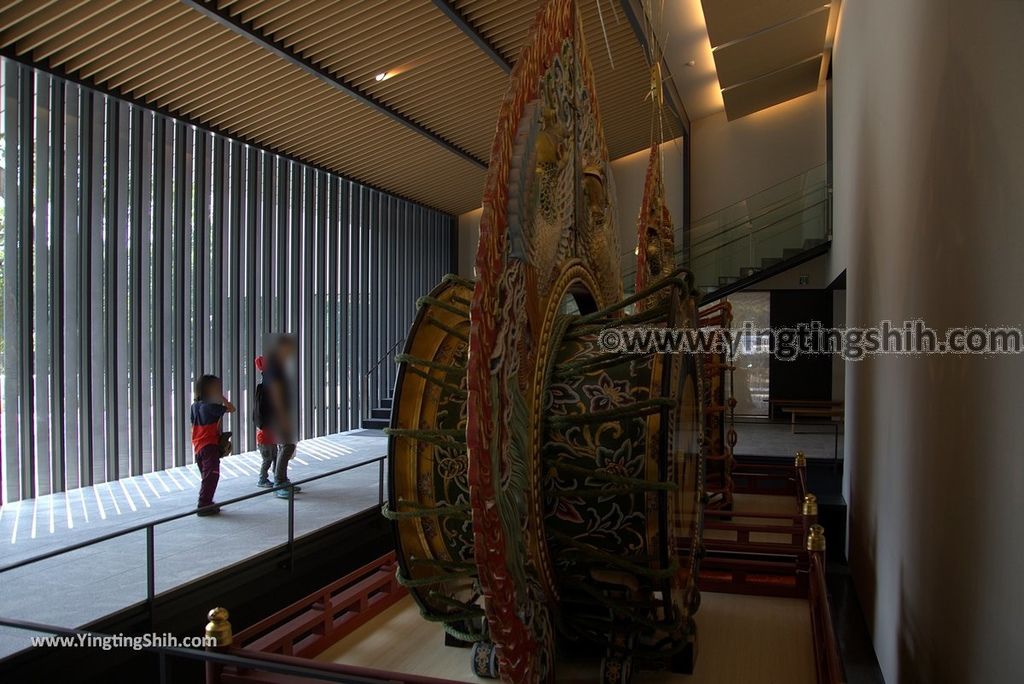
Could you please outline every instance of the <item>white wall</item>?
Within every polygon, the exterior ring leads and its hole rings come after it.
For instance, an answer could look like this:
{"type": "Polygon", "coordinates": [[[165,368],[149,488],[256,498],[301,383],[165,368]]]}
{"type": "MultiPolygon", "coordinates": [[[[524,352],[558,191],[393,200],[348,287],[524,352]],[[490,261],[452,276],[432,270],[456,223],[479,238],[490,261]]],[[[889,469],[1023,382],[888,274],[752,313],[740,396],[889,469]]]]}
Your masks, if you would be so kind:
{"type": "Polygon", "coordinates": [[[730,122],[723,112],[692,122],[691,197],[694,222],[764,189],[825,163],[827,158],[826,103],[825,87],[817,91],[730,122]]]}
{"type": "MultiPolygon", "coordinates": [[[[847,265],[847,321],[851,326],[921,317],[931,326],[1022,324],[1024,280],[1024,72],[1024,2],[1013,0],[861,0],[843,3],[834,64],[834,113],[836,226],[847,265]]],[[[886,682],[1024,682],[1024,466],[1024,421],[1022,417],[1023,357],[886,356],[847,364],[847,497],[850,515],[850,562],[886,682]]]]}

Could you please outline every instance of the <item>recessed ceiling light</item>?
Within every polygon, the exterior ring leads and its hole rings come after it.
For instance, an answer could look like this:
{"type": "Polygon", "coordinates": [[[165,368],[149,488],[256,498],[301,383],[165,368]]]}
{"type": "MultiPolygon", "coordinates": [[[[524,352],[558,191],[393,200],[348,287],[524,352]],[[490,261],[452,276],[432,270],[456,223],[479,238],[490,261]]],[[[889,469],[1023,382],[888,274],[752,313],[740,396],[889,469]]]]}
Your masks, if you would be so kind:
{"type": "Polygon", "coordinates": [[[692,59],[686,62],[686,66],[690,67],[694,67],[696,63],[695,60],[692,59]]]}
{"type": "Polygon", "coordinates": [[[375,80],[379,82],[384,80],[388,78],[388,73],[386,72],[380,72],[375,76],[375,80]]]}

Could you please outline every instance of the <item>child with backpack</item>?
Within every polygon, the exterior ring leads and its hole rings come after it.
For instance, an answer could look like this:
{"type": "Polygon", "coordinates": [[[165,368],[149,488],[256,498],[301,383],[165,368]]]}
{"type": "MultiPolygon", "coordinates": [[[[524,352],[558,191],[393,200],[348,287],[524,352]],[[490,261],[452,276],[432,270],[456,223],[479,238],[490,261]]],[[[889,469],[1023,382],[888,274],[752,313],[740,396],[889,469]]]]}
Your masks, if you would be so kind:
{"type": "Polygon", "coordinates": [[[201,485],[199,490],[197,515],[206,516],[218,514],[221,508],[214,503],[213,499],[219,479],[220,470],[219,465],[221,458],[231,451],[230,439],[231,433],[222,432],[221,421],[224,413],[234,413],[235,407],[223,394],[223,387],[220,378],[214,375],[203,375],[197,380],[195,388],[195,400],[191,407],[192,441],[195,457],[201,473],[201,485]]]}

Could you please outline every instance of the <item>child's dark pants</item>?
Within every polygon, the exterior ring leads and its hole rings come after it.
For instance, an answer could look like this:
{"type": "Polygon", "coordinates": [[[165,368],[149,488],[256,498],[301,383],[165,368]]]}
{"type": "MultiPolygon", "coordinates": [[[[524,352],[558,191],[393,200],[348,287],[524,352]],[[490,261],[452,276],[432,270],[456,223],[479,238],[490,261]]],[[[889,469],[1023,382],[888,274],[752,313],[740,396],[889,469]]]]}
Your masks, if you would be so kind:
{"type": "Polygon", "coordinates": [[[275,466],[275,484],[280,484],[289,481],[287,471],[289,462],[294,456],[296,449],[295,443],[283,443],[280,448],[275,466]]]}
{"type": "Polygon", "coordinates": [[[276,470],[275,465],[278,452],[278,444],[258,444],[258,450],[262,458],[262,462],[259,474],[259,480],[262,481],[268,479],[269,471],[276,470]]]}
{"type": "Polygon", "coordinates": [[[219,481],[221,449],[218,445],[209,445],[200,450],[195,458],[201,473],[201,483],[199,492],[198,507],[202,508],[212,504],[217,485],[219,481]]]}

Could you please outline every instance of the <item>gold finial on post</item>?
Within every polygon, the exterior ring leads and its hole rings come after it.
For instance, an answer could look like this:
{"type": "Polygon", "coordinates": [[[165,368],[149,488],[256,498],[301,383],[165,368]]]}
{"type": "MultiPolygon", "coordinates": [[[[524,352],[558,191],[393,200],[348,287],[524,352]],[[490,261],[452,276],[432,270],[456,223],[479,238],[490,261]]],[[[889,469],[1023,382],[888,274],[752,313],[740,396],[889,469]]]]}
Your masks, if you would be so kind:
{"type": "Polygon", "coordinates": [[[802,507],[802,514],[805,516],[818,516],[818,505],[816,495],[809,493],[804,496],[802,507]]]}
{"type": "Polygon", "coordinates": [[[205,636],[216,641],[215,647],[225,647],[231,645],[233,639],[231,623],[228,620],[229,614],[226,608],[220,607],[216,607],[208,612],[208,617],[209,621],[205,628],[205,636]]]}
{"type": "Polygon", "coordinates": [[[806,547],[808,551],[813,551],[824,552],[826,549],[826,541],[824,533],[824,528],[819,524],[814,524],[811,527],[806,540],[806,547]]]}
{"type": "Polygon", "coordinates": [[[795,455],[794,463],[795,467],[800,468],[806,467],[806,459],[805,455],[803,451],[797,451],[795,455]]]}

